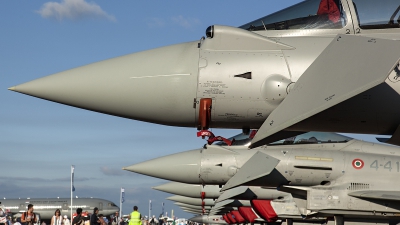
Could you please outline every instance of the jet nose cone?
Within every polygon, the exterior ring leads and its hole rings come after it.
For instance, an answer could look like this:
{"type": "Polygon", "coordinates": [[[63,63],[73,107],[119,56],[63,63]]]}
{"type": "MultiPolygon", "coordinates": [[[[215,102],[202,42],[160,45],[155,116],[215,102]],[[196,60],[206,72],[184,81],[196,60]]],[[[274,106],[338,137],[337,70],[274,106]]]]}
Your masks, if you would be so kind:
{"type": "Polygon", "coordinates": [[[164,184],[157,186],[151,188],[157,190],[161,191],[171,193],[171,192],[176,190],[176,188],[180,188],[185,185],[184,183],[172,182],[164,184]]]}
{"type": "Polygon", "coordinates": [[[170,155],[147,161],[122,168],[125,170],[142,174],[163,179],[186,183],[199,183],[199,173],[201,165],[201,150],[199,149],[179,153],[170,155]]]}
{"type": "Polygon", "coordinates": [[[9,88],[11,90],[44,99],[68,105],[108,114],[143,121],[176,126],[195,126],[195,110],[193,106],[193,100],[196,96],[199,50],[197,46],[198,42],[190,42],[141,52],[115,58],[95,63],[58,73],[9,88]]]}
{"type": "Polygon", "coordinates": [[[220,217],[222,216],[212,215],[214,216],[204,215],[200,215],[189,219],[187,220],[199,223],[217,224],[228,224],[220,217]]]}
{"type": "MultiPolygon", "coordinates": [[[[163,184],[155,187],[152,187],[153,189],[173,194],[180,195],[188,197],[199,198],[201,197],[202,189],[202,185],[198,184],[190,184],[174,182],[170,182],[170,183],[163,184]]],[[[218,192],[219,194],[219,190],[218,188],[218,192]]]]}
{"type": "Polygon", "coordinates": [[[206,198],[218,198],[220,195],[220,190],[221,188],[217,185],[208,185],[194,184],[190,184],[174,182],[170,182],[170,183],[163,184],[155,187],[152,187],[153,189],[173,194],[180,195],[188,197],[197,198],[201,198],[202,196],[206,198]]]}
{"type": "Polygon", "coordinates": [[[212,199],[203,199],[203,200],[199,198],[194,198],[177,195],[173,196],[171,196],[165,199],[177,202],[179,202],[192,205],[196,205],[200,206],[204,204],[206,206],[214,206],[215,204],[214,200],[212,199]]]}

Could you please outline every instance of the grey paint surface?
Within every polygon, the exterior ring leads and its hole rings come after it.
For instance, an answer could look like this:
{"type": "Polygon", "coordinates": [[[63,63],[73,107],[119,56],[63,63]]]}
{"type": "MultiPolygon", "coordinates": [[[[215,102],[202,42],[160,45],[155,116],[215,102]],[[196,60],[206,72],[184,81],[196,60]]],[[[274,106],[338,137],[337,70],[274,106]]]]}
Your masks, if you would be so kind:
{"type": "MultiPolygon", "coordinates": [[[[210,127],[223,128],[253,128],[258,129],[276,108],[291,112],[298,111],[303,101],[311,104],[304,104],[304,114],[284,125],[277,127],[274,132],[284,129],[299,131],[309,130],[380,134],[393,134],[400,123],[400,108],[396,103],[399,98],[398,92],[390,92],[392,83],[382,87],[369,89],[363,84],[364,76],[386,76],[389,68],[384,65],[393,60],[392,53],[397,54],[399,46],[395,40],[400,40],[400,28],[376,29],[360,29],[357,13],[351,0],[341,0],[346,20],[343,27],[336,29],[307,29],[247,31],[239,28],[218,25],[214,26],[214,36],[197,41],[150,50],[100,62],[70,70],[10,88],[15,91],[60,103],[126,118],[174,126],[196,127],[199,113],[199,102],[201,98],[213,98],[210,127]],[[284,107],[280,105],[294,86],[299,86],[304,82],[311,86],[307,93],[297,96],[299,101],[284,107]],[[334,94],[348,100],[341,103],[336,98],[322,108],[315,106],[313,99],[327,99],[334,94]],[[336,40],[338,34],[342,36],[341,44],[344,39],[360,39],[353,44],[330,48],[329,43],[336,40]],[[327,81],[323,80],[324,68],[328,68],[331,75],[342,77],[348,75],[345,79],[326,78],[337,85],[326,85],[327,81]],[[364,39],[370,39],[376,48],[358,48],[364,39]],[[252,73],[251,80],[236,76],[244,73],[252,73]],[[356,91],[349,95],[348,90],[334,87],[351,87],[356,91]],[[327,60],[326,54],[331,54],[335,61],[331,62],[327,60]],[[363,95],[373,96],[370,101],[364,101],[363,95]],[[366,73],[354,73],[354,68],[359,68],[366,73]],[[323,116],[314,114],[324,109],[323,116]],[[392,43],[380,46],[381,42],[392,43]]],[[[277,111],[274,115],[279,114],[280,123],[285,123],[283,115],[277,111]]],[[[268,121],[276,120],[271,116],[268,121]]],[[[262,136],[273,134],[267,132],[262,136]]]]}
{"type": "Polygon", "coordinates": [[[220,191],[224,191],[229,189],[240,185],[261,177],[269,175],[279,163],[281,161],[261,151],[257,151],[240,169],[224,186],[220,191]],[[252,176],[248,174],[256,174],[252,176]]]}
{"type": "Polygon", "coordinates": [[[165,199],[177,202],[179,202],[192,205],[197,205],[201,206],[204,203],[205,206],[214,206],[215,202],[213,199],[204,199],[187,197],[178,195],[174,195],[167,198],[165,199]]]}
{"type": "Polygon", "coordinates": [[[188,184],[175,182],[171,182],[165,184],[154,187],[152,187],[153,189],[169,193],[188,197],[197,198],[201,198],[201,193],[204,192],[205,196],[205,198],[218,198],[220,195],[220,187],[216,185],[208,185],[202,186],[204,185],[188,184]]]}
{"type": "Polygon", "coordinates": [[[216,201],[216,202],[220,202],[229,199],[249,200],[254,199],[270,199],[285,198],[291,196],[290,194],[273,189],[259,187],[239,186],[222,192],[220,196],[216,201]]]}
{"type": "MultiPolygon", "coordinates": [[[[395,219],[400,209],[400,204],[392,198],[399,198],[397,188],[397,180],[400,162],[400,154],[397,147],[361,141],[354,139],[344,143],[326,143],[265,146],[250,151],[243,147],[228,147],[215,146],[205,149],[190,151],[195,157],[213,158],[213,163],[197,165],[207,168],[198,168],[198,172],[205,171],[212,174],[215,170],[217,174],[225,172],[221,177],[229,177],[234,180],[236,176],[249,177],[241,185],[253,186],[282,187],[282,191],[295,194],[301,198],[285,198],[273,201],[274,207],[284,217],[304,215],[321,217],[338,214],[345,215],[346,220],[368,220],[373,219],[381,221],[395,219]],[[265,174],[265,170],[248,170],[240,175],[241,168],[251,168],[259,166],[263,161],[256,163],[252,160],[257,151],[279,160],[279,162],[271,173],[265,174]],[[227,159],[233,160],[226,154],[235,156],[234,161],[239,172],[231,174],[229,169],[221,170],[224,164],[233,165],[227,159]],[[295,204],[298,208],[299,215],[291,213],[295,204]],[[391,195],[391,200],[387,197],[391,195]],[[379,215],[373,212],[379,212],[379,215]]],[[[161,157],[162,161],[179,162],[179,153],[172,156],[161,157]]],[[[176,180],[182,178],[181,183],[185,180],[185,175],[177,170],[169,172],[174,174],[176,180]]],[[[231,202],[219,203],[211,212],[215,211],[224,205],[238,200],[224,200],[231,202]]],[[[216,180],[212,179],[198,181],[203,184],[215,184],[216,180]]],[[[152,170],[148,175],[164,178],[152,170]]],[[[222,179],[217,181],[221,184],[227,182],[222,179]]],[[[204,177],[200,173],[196,177],[204,177]]],[[[186,158],[188,153],[182,153],[186,158]]],[[[236,193],[243,193],[243,190],[236,193]]],[[[254,157],[260,159],[264,157],[254,157]]],[[[145,174],[144,170],[139,170],[145,174]]]]}
{"type": "Polygon", "coordinates": [[[338,35],[333,40],[318,57],[307,69],[296,83],[287,97],[269,116],[257,133],[252,142],[252,146],[256,147],[271,141],[261,141],[265,138],[288,127],[352,97],[383,83],[398,63],[400,58],[400,46],[397,41],[345,35],[338,35]],[[387,51],[387,49],[393,49],[393,51],[387,51]]]}

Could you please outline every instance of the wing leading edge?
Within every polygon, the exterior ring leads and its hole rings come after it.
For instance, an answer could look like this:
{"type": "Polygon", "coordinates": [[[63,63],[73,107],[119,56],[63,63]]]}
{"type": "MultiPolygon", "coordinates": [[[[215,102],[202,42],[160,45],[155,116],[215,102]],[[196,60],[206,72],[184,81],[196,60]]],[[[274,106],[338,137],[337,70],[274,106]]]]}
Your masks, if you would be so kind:
{"type": "Polygon", "coordinates": [[[348,193],[349,196],[364,198],[376,199],[387,200],[392,200],[399,201],[400,199],[400,191],[388,191],[370,190],[364,190],[362,191],[356,191],[348,193]]]}

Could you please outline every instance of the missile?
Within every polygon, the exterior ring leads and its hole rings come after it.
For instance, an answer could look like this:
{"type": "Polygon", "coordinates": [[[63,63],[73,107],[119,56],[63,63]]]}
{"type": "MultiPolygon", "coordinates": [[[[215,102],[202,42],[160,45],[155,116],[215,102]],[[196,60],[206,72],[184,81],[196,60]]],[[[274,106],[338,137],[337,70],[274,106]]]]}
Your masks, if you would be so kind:
{"type": "Polygon", "coordinates": [[[170,182],[170,183],[163,184],[155,187],[152,187],[153,189],[169,193],[188,197],[197,198],[210,198],[215,199],[219,197],[220,195],[220,190],[221,188],[217,185],[205,185],[205,186],[197,184],[190,184],[174,182],[170,182]]]}

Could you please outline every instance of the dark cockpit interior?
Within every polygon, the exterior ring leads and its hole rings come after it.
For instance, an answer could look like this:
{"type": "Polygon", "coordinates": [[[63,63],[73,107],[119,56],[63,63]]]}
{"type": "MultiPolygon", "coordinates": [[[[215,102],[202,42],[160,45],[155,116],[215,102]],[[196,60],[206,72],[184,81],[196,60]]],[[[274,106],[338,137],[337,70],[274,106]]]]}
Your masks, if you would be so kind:
{"type": "MultiPolygon", "coordinates": [[[[274,30],[308,29],[339,29],[347,25],[346,13],[340,0],[307,0],[302,2],[243,25],[239,27],[251,31],[274,30]]],[[[397,0],[382,0],[378,1],[374,0],[353,0],[353,6],[356,12],[356,16],[353,20],[357,19],[361,29],[375,29],[400,28],[400,2],[397,0]]]]}

